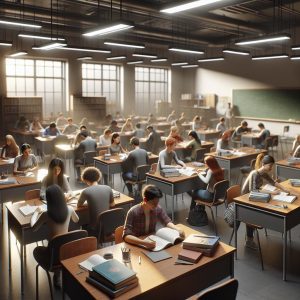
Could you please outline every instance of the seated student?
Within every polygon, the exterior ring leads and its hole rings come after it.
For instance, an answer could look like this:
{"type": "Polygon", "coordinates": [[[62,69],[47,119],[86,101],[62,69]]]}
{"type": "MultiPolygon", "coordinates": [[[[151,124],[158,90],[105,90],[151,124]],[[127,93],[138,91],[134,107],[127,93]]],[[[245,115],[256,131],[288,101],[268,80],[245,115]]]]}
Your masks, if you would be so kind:
{"type": "Polygon", "coordinates": [[[102,123],[102,125],[107,126],[111,125],[111,122],[114,120],[111,114],[107,114],[109,115],[106,115],[102,123]]]}
{"type": "Polygon", "coordinates": [[[156,123],[156,119],[152,113],[149,113],[147,121],[148,124],[150,125],[154,123],[156,123]]]}
{"type": "Polygon", "coordinates": [[[112,120],[110,126],[107,128],[110,129],[112,133],[116,132],[120,132],[120,128],[118,127],[117,122],[116,120],[112,120]]]}
{"type": "Polygon", "coordinates": [[[147,128],[147,132],[149,133],[145,143],[147,151],[149,151],[154,154],[158,154],[161,143],[161,137],[155,130],[152,125],[148,125],[147,128]]]}
{"type": "Polygon", "coordinates": [[[167,168],[177,168],[186,167],[185,163],[183,161],[179,160],[177,155],[175,151],[174,150],[176,146],[176,140],[173,138],[168,137],[165,142],[165,144],[166,148],[159,153],[158,165],[158,169],[161,170],[167,168]],[[173,159],[175,161],[176,165],[172,165],[172,164],[173,159]]]}
{"type": "Polygon", "coordinates": [[[31,154],[31,146],[28,144],[23,144],[20,149],[21,155],[20,155],[15,158],[14,165],[14,174],[19,174],[24,175],[25,173],[35,171],[38,167],[38,163],[36,158],[34,154],[31,154]]]}
{"type": "Polygon", "coordinates": [[[176,140],[176,143],[179,143],[183,141],[183,138],[181,137],[177,126],[172,126],[170,130],[169,136],[167,136],[176,140]]]}
{"type": "Polygon", "coordinates": [[[99,141],[99,145],[102,146],[110,146],[111,144],[111,139],[112,131],[109,129],[105,129],[103,134],[101,135],[100,136],[99,141]]]}
{"type": "Polygon", "coordinates": [[[68,125],[66,125],[62,133],[66,135],[73,134],[75,134],[77,132],[78,128],[78,126],[74,124],[73,123],[73,119],[71,118],[69,118],[67,119],[68,125]]]}
{"type": "Polygon", "coordinates": [[[300,145],[299,145],[294,152],[292,156],[296,158],[300,158],[300,145]]]}
{"type": "Polygon", "coordinates": [[[143,200],[141,203],[131,207],[127,214],[124,226],[123,237],[124,241],[131,244],[144,247],[148,249],[152,249],[156,247],[156,242],[152,241],[146,241],[138,237],[147,235],[155,232],[157,223],[160,222],[163,226],[168,227],[175,230],[179,232],[180,236],[184,237],[184,232],[172,223],[171,220],[161,207],[159,204],[159,200],[162,196],[161,190],[157,187],[153,185],[148,185],[144,187],[142,194],[143,196],[143,200]]]}
{"type": "Polygon", "coordinates": [[[201,141],[198,136],[198,134],[194,131],[189,131],[188,136],[188,137],[190,141],[186,146],[185,148],[189,148],[192,149],[191,155],[190,157],[186,157],[185,160],[186,162],[195,161],[196,159],[196,151],[201,148],[201,141]]]}
{"type": "Polygon", "coordinates": [[[247,133],[249,131],[248,124],[246,121],[242,121],[240,126],[237,127],[233,133],[231,138],[233,142],[234,141],[239,141],[241,140],[241,136],[243,133],[247,133]]]}
{"type": "Polygon", "coordinates": [[[168,115],[167,119],[167,123],[168,122],[170,123],[176,119],[175,110],[174,110],[168,115]]]}
{"type": "Polygon", "coordinates": [[[295,157],[296,157],[294,154],[296,150],[298,147],[299,145],[300,147],[300,135],[298,135],[294,138],[296,139],[293,141],[292,149],[290,153],[290,155],[291,155],[295,157]]]}
{"type": "Polygon", "coordinates": [[[80,128],[82,126],[88,127],[89,123],[87,118],[85,117],[83,117],[79,123],[80,128]]]}
{"type": "Polygon", "coordinates": [[[202,117],[198,116],[199,115],[196,115],[193,120],[192,123],[192,130],[197,131],[201,129],[202,127],[202,117]]]}
{"type": "Polygon", "coordinates": [[[96,229],[97,222],[97,218],[100,213],[110,209],[115,205],[114,201],[113,194],[111,187],[104,185],[100,185],[98,184],[102,177],[101,173],[97,168],[93,167],[84,168],[81,178],[84,183],[89,186],[83,190],[79,198],[77,206],[78,207],[82,206],[87,200],[87,202],[89,213],[89,230],[91,233],[95,233],[96,229]]]}
{"type": "Polygon", "coordinates": [[[15,129],[22,130],[20,131],[25,131],[29,130],[30,126],[30,122],[24,117],[26,116],[20,116],[19,120],[16,121],[15,125],[15,129]]]}
{"type": "Polygon", "coordinates": [[[111,139],[111,144],[109,150],[111,155],[119,154],[120,153],[124,153],[126,152],[123,148],[120,143],[120,135],[116,132],[112,134],[111,139]]]}
{"type": "Polygon", "coordinates": [[[221,138],[218,139],[217,143],[216,152],[219,153],[227,153],[232,150],[233,150],[229,145],[229,141],[231,136],[231,132],[230,130],[226,130],[222,135],[221,138]]]}
{"type": "Polygon", "coordinates": [[[50,124],[44,131],[43,135],[46,136],[56,136],[61,135],[61,133],[59,129],[57,128],[56,123],[52,122],[54,123],[50,123],[50,124]]]}
{"type": "Polygon", "coordinates": [[[4,159],[14,158],[19,155],[19,148],[13,136],[11,135],[6,135],[5,139],[6,143],[2,147],[0,158],[4,159]]]}
{"type": "Polygon", "coordinates": [[[121,133],[128,132],[132,132],[133,130],[132,122],[131,118],[127,118],[125,123],[124,124],[121,129],[121,133]]]}
{"type": "Polygon", "coordinates": [[[73,144],[75,145],[75,146],[79,144],[81,140],[81,135],[80,133],[84,131],[85,132],[88,134],[89,137],[90,135],[89,129],[88,131],[87,128],[85,125],[81,125],[79,129],[79,131],[75,137],[74,140],[73,144]]]}
{"type": "Polygon", "coordinates": [[[186,121],[185,114],[186,113],[182,112],[179,119],[178,119],[181,124],[182,124],[186,121]]]}
{"type": "Polygon", "coordinates": [[[225,120],[224,116],[223,118],[222,116],[219,120],[219,122],[216,127],[216,131],[220,131],[222,135],[226,130],[225,121],[225,120]]]}
{"type": "MultiPolygon", "coordinates": [[[[71,218],[76,224],[79,220],[79,217],[71,206],[67,206],[63,192],[58,185],[50,185],[46,190],[47,211],[40,214],[40,209],[38,208],[34,214],[40,215],[37,221],[34,225],[32,230],[37,231],[41,228],[43,224],[47,224],[48,230],[48,241],[51,241],[55,236],[65,234],[69,231],[69,226],[71,218]]],[[[33,252],[33,256],[39,261],[43,261],[45,265],[50,264],[50,256],[49,249],[45,246],[37,246],[33,252]]],[[[53,282],[56,287],[61,287],[60,278],[60,268],[59,270],[54,271],[53,282]]]]}
{"type": "Polygon", "coordinates": [[[30,131],[39,131],[44,129],[40,123],[38,118],[36,117],[35,117],[30,125],[29,130],[30,131]]]}
{"type": "MultiPolygon", "coordinates": [[[[130,139],[130,143],[134,148],[134,150],[130,151],[127,158],[123,163],[124,171],[122,174],[122,176],[125,183],[128,180],[136,180],[137,178],[136,170],[138,166],[145,165],[147,165],[149,162],[147,151],[139,147],[139,139],[135,137],[134,137],[130,139]]],[[[129,195],[132,195],[133,190],[132,189],[132,185],[128,183],[126,183],[127,188],[129,192],[129,195]]]]}
{"type": "Polygon", "coordinates": [[[258,126],[260,130],[258,137],[259,138],[258,143],[256,146],[256,148],[263,149],[266,147],[266,140],[269,136],[270,138],[270,131],[266,129],[265,128],[264,124],[263,123],[259,123],[258,126]]]}
{"type": "Polygon", "coordinates": [[[56,122],[55,122],[58,127],[62,127],[66,125],[68,124],[66,123],[68,123],[66,118],[64,116],[62,112],[61,111],[58,115],[57,120],[56,118],[56,122]]]}
{"type": "MultiPolygon", "coordinates": [[[[285,192],[288,192],[281,184],[275,181],[271,178],[269,174],[272,170],[275,161],[273,157],[268,155],[265,155],[262,160],[262,164],[261,167],[250,172],[243,186],[242,190],[242,194],[244,194],[261,189],[264,184],[265,181],[270,184],[285,192]]],[[[253,228],[247,226],[247,235],[246,246],[250,248],[257,248],[257,246],[253,240],[253,228]]]]}
{"type": "Polygon", "coordinates": [[[135,126],[135,130],[134,133],[135,137],[139,138],[143,138],[145,134],[145,130],[141,128],[141,124],[139,123],[138,122],[135,126]]]}
{"type": "Polygon", "coordinates": [[[226,127],[229,129],[233,127],[232,125],[234,120],[234,110],[232,106],[231,107],[231,103],[228,103],[227,109],[226,109],[225,113],[226,127]]]}
{"type": "MultiPolygon", "coordinates": [[[[90,137],[88,136],[88,132],[84,131],[81,131],[79,134],[79,138],[80,142],[78,146],[75,147],[74,152],[74,164],[77,165],[83,164],[84,161],[83,156],[85,152],[92,151],[96,151],[97,145],[96,141],[90,137]]],[[[76,168],[77,178],[77,180],[80,181],[80,168],[78,165],[76,168]]]]}
{"type": "Polygon", "coordinates": [[[123,117],[119,111],[117,111],[115,117],[116,121],[117,120],[123,119],[123,117]]]}
{"type": "Polygon", "coordinates": [[[61,188],[65,195],[66,200],[68,200],[72,195],[72,191],[67,177],[65,174],[65,167],[63,161],[59,158],[55,158],[50,161],[48,168],[48,172],[47,176],[44,177],[41,184],[40,197],[43,199],[45,199],[46,188],[54,184],[58,185],[61,188]]]}

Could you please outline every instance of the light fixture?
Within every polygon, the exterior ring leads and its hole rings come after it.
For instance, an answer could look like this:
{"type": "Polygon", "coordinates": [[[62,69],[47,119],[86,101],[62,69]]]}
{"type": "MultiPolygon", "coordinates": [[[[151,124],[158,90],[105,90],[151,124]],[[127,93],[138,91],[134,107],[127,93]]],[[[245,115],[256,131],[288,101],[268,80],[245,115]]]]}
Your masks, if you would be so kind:
{"type": "Polygon", "coordinates": [[[186,62],[178,62],[170,64],[173,66],[177,66],[188,65],[188,63],[186,62]]]}
{"type": "Polygon", "coordinates": [[[25,22],[14,21],[6,20],[0,20],[0,24],[16,26],[28,27],[33,28],[41,28],[42,26],[37,24],[33,24],[25,22]]]}
{"type": "Polygon", "coordinates": [[[47,51],[55,49],[60,48],[67,46],[67,44],[63,43],[56,42],[52,43],[44,45],[37,47],[32,47],[32,49],[37,50],[43,50],[47,51]]]}
{"type": "Polygon", "coordinates": [[[82,57],[78,57],[77,60],[90,60],[93,58],[90,56],[86,56],[82,57]]]}
{"type": "Polygon", "coordinates": [[[223,0],[197,0],[199,1],[194,1],[187,3],[183,4],[160,10],[160,12],[171,14],[187,10],[203,6],[211,4],[222,1],[223,0]]]}
{"type": "Polygon", "coordinates": [[[154,62],[164,62],[168,60],[167,58],[158,58],[156,59],[152,59],[149,61],[154,62]]]}
{"type": "Polygon", "coordinates": [[[252,60],[262,60],[277,59],[287,58],[290,57],[286,54],[282,54],[278,55],[272,55],[260,56],[252,57],[252,60]]]}
{"type": "Polygon", "coordinates": [[[83,36],[91,37],[95,36],[104,35],[120,31],[129,29],[134,27],[133,23],[121,22],[120,23],[116,23],[109,25],[104,26],[101,28],[95,29],[86,33],[83,34],[83,36]]]}
{"type": "Polygon", "coordinates": [[[9,47],[13,46],[12,45],[12,42],[4,41],[0,41],[0,46],[9,47]]]}
{"type": "Polygon", "coordinates": [[[120,60],[128,58],[125,56],[111,56],[113,57],[108,57],[105,59],[110,60],[120,60]]]}
{"type": "Polygon", "coordinates": [[[137,57],[154,58],[153,59],[158,57],[156,55],[148,54],[139,53],[135,53],[133,54],[132,55],[132,56],[137,57]]]}
{"type": "Polygon", "coordinates": [[[61,41],[65,41],[65,38],[52,36],[48,35],[39,35],[23,33],[19,33],[18,36],[24,38],[28,38],[44,40],[61,41]]]}
{"type": "Polygon", "coordinates": [[[108,45],[120,47],[135,48],[137,48],[142,49],[146,47],[142,44],[136,44],[126,43],[110,41],[103,42],[105,43],[103,44],[108,45]]]}
{"type": "Polygon", "coordinates": [[[19,51],[10,55],[10,57],[15,57],[29,54],[27,52],[22,50],[23,51],[19,51]]]}
{"type": "Polygon", "coordinates": [[[295,45],[290,48],[293,50],[300,50],[300,46],[299,45],[295,45]]]}
{"type": "Polygon", "coordinates": [[[223,52],[224,53],[239,55],[245,56],[250,55],[250,52],[246,51],[241,51],[233,49],[224,49],[223,52]]]}
{"type": "Polygon", "coordinates": [[[179,52],[186,53],[194,54],[198,54],[200,55],[205,53],[202,51],[193,50],[189,49],[185,49],[181,48],[172,47],[168,49],[170,50],[169,51],[179,52]]]}
{"type": "Polygon", "coordinates": [[[111,53],[111,51],[110,50],[102,49],[86,48],[69,47],[63,47],[59,49],[61,50],[78,51],[85,52],[102,53],[111,53]]]}
{"type": "Polygon", "coordinates": [[[144,62],[141,60],[138,61],[131,61],[127,62],[128,65],[135,64],[140,64],[144,62]]]}
{"type": "Polygon", "coordinates": [[[291,38],[290,35],[284,34],[277,35],[279,34],[275,35],[270,35],[254,38],[236,42],[235,44],[238,45],[247,45],[265,43],[274,42],[278,42],[288,40],[291,38]]]}
{"type": "Polygon", "coordinates": [[[290,59],[293,60],[300,60],[300,56],[291,56],[290,59]]]}
{"type": "Polygon", "coordinates": [[[195,68],[200,66],[196,64],[192,64],[190,65],[184,65],[180,67],[182,68],[195,68]]]}
{"type": "Polygon", "coordinates": [[[206,62],[213,62],[218,61],[222,61],[225,59],[222,57],[216,57],[212,58],[200,59],[197,61],[201,63],[206,62]]]}

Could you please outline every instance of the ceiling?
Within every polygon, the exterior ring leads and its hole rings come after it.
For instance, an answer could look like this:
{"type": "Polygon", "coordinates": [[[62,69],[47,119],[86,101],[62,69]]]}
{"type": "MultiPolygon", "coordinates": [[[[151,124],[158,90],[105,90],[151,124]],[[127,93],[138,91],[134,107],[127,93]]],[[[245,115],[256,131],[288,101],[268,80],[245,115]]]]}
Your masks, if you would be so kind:
{"type": "MultiPolygon", "coordinates": [[[[103,43],[107,38],[121,41],[142,42],[146,44],[145,52],[151,52],[160,55],[168,55],[168,46],[179,46],[201,50],[205,50],[207,56],[214,56],[221,52],[222,48],[233,46],[236,39],[251,37],[278,32],[283,32],[291,34],[292,40],[289,44],[297,44],[297,33],[300,22],[300,1],[290,0],[226,0],[202,7],[171,15],[161,13],[160,9],[173,5],[176,1],[168,0],[133,0],[127,1],[83,0],[2,0],[0,7],[0,18],[20,19],[41,23],[42,28],[33,32],[39,33],[58,34],[63,36],[67,39],[67,43],[78,46],[85,46],[91,44],[104,48],[103,43]],[[133,21],[135,25],[132,29],[119,33],[90,39],[81,35],[86,31],[112,20],[116,20],[120,18],[133,21]]],[[[0,39],[15,36],[24,29],[0,26],[0,39]]],[[[246,48],[254,52],[265,51],[274,51],[285,46],[280,44],[270,48],[270,44],[262,48],[246,48]]],[[[172,54],[173,59],[176,59],[176,55],[172,54]]],[[[32,33],[32,30],[25,30],[32,33]]]]}

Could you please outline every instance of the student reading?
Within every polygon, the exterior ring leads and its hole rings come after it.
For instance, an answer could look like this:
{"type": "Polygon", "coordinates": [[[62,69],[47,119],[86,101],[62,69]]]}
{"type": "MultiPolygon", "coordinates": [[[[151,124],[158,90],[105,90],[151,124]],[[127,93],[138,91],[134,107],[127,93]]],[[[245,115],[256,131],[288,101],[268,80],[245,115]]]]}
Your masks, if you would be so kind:
{"type": "Polygon", "coordinates": [[[146,241],[138,237],[155,232],[156,228],[157,222],[161,222],[163,226],[171,228],[179,232],[179,234],[184,238],[184,232],[172,223],[170,219],[164,211],[159,204],[159,200],[162,196],[161,190],[157,187],[153,185],[146,185],[142,193],[143,197],[143,201],[141,203],[134,206],[128,211],[124,226],[123,237],[124,241],[136,245],[146,247],[147,249],[151,249],[155,248],[156,244],[154,241],[146,241]]]}
{"type": "Polygon", "coordinates": [[[11,135],[6,135],[5,139],[5,143],[2,148],[0,157],[4,159],[11,158],[15,158],[19,153],[19,148],[13,136],[11,135]]]}
{"type": "Polygon", "coordinates": [[[14,174],[19,174],[23,175],[27,172],[31,172],[37,169],[38,167],[38,163],[36,158],[34,154],[31,154],[31,146],[28,144],[23,144],[21,147],[20,152],[21,150],[21,155],[20,155],[15,158],[14,165],[14,174]]]}

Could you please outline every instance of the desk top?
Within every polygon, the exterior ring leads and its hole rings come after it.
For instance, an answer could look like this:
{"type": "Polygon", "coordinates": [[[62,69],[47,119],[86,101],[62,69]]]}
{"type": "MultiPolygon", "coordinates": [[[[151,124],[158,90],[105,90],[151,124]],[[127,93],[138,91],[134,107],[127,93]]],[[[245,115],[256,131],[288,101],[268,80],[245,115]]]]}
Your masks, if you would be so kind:
{"type": "Polygon", "coordinates": [[[277,165],[285,166],[293,168],[300,169],[300,162],[296,163],[291,165],[292,164],[289,164],[287,160],[279,160],[281,161],[277,161],[276,164],[277,165]]]}
{"type": "MultiPolygon", "coordinates": [[[[178,149],[186,148],[187,146],[190,142],[191,141],[184,141],[179,143],[178,143],[175,148],[175,150],[178,149]]],[[[205,141],[201,141],[201,147],[206,147],[210,146],[213,147],[214,145],[214,143],[213,142],[205,141]]]]}
{"type": "MultiPolygon", "coordinates": [[[[165,250],[172,256],[172,258],[162,261],[154,263],[144,255],[141,252],[145,250],[135,246],[127,244],[127,246],[131,251],[131,262],[130,266],[137,274],[139,281],[139,285],[133,289],[118,297],[118,299],[129,299],[144,293],[153,289],[158,289],[161,285],[166,284],[171,281],[178,280],[178,285],[181,276],[187,276],[196,270],[207,267],[215,260],[228,255],[232,255],[235,250],[236,249],[221,242],[220,243],[213,257],[208,257],[202,256],[199,262],[193,265],[182,265],[178,266],[174,264],[181,249],[181,244],[175,245],[165,250]],[[141,264],[138,263],[138,257],[141,256],[141,264]]],[[[77,265],[95,253],[102,255],[105,253],[109,252],[113,253],[114,258],[122,262],[121,253],[121,247],[124,246],[123,243],[118,244],[108,247],[62,261],[63,266],[71,275],[77,279],[84,289],[88,291],[94,299],[109,299],[109,297],[96,288],[86,282],[85,280],[88,274],[86,271],[83,273],[76,275],[79,271],[83,270],[77,265]]],[[[185,231],[186,235],[199,232],[181,224],[177,225],[185,231]]]]}
{"type": "MultiPolygon", "coordinates": [[[[119,155],[112,155],[109,160],[104,160],[104,157],[102,156],[94,157],[94,160],[108,165],[115,164],[119,164],[126,160],[122,159],[121,159],[119,155]]],[[[158,156],[154,154],[151,153],[151,155],[148,155],[149,160],[158,159],[158,156]]]]}
{"type": "Polygon", "coordinates": [[[12,188],[26,186],[33,185],[40,182],[41,180],[39,177],[39,175],[30,177],[22,176],[10,176],[7,178],[11,179],[15,179],[16,181],[16,183],[12,184],[1,184],[0,187],[0,191],[12,188]]]}
{"type": "Polygon", "coordinates": [[[197,133],[205,135],[212,134],[221,134],[221,131],[218,131],[214,129],[209,129],[207,130],[197,130],[197,133]]]}
{"type": "Polygon", "coordinates": [[[27,130],[13,129],[9,129],[10,132],[15,134],[19,134],[25,136],[39,136],[44,130],[45,129],[32,131],[27,130]]]}
{"type": "MultiPolygon", "coordinates": [[[[35,139],[41,142],[51,142],[56,138],[60,136],[46,136],[48,137],[44,136],[43,137],[37,136],[39,137],[35,137],[35,139]]],[[[75,135],[66,135],[68,139],[69,140],[73,140],[75,137],[75,135]]]]}
{"type": "Polygon", "coordinates": [[[14,164],[14,158],[10,159],[1,159],[0,157],[0,166],[7,166],[13,164],[14,164]]]}

